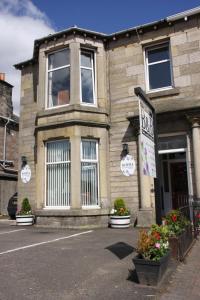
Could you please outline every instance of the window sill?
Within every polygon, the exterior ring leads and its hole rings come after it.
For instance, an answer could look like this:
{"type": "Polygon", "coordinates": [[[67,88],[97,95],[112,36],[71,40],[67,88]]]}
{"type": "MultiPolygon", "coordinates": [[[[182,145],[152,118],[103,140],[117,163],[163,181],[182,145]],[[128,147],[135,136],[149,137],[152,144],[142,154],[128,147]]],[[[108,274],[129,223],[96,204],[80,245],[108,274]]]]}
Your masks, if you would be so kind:
{"type": "Polygon", "coordinates": [[[43,111],[38,112],[37,117],[42,117],[51,116],[55,115],[62,114],[75,111],[86,112],[93,113],[104,114],[108,115],[108,111],[105,109],[100,108],[93,106],[84,105],[76,104],[71,104],[60,107],[55,107],[50,109],[46,109],[43,111]]]}
{"type": "Polygon", "coordinates": [[[147,94],[150,99],[154,99],[164,97],[176,95],[178,95],[180,92],[178,88],[171,88],[169,89],[149,92],[147,94]]]}
{"type": "Polygon", "coordinates": [[[101,208],[96,208],[96,207],[93,209],[81,209],[83,208],[75,209],[71,208],[69,209],[63,210],[65,209],[59,210],[61,209],[41,209],[37,210],[34,212],[36,216],[52,217],[66,217],[83,216],[87,216],[104,215],[108,215],[109,213],[109,209],[101,208]]]}

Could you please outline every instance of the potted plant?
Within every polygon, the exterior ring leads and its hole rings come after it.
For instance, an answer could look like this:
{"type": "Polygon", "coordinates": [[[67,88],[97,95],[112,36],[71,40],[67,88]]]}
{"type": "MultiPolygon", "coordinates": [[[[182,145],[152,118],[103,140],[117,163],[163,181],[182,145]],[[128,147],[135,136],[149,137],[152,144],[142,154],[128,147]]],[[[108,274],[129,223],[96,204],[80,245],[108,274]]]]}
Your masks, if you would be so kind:
{"type": "Polygon", "coordinates": [[[114,208],[111,213],[110,220],[110,224],[111,228],[128,228],[130,225],[130,211],[126,207],[124,199],[120,198],[117,198],[114,202],[114,208]]]}
{"type": "Polygon", "coordinates": [[[168,230],[167,226],[152,225],[151,230],[144,230],[140,231],[139,236],[137,252],[136,256],[133,260],[135,267],[136,272],[138,277],[139,283],[147,285],[157,285],[163,276],[167,268],[170,256],[169,244],[168,239],[168,230]]]}
{"type": "Polygon", "coordinates": [[[31,206],[29,202],[28,198],[24,198],[22,202],[21,208],[18,212],[17,210],[16,219],[16,224],[19,225],[33,225],[34,221],[34,215],[32,213],[31,206]]]}
{"type": "Polygon", "coordinates": [[[190,221],[178,210],[171,210],[166,216],[164,220],[164,225],[165,223],[168,228],[169,232],[169,244],[171,249],[172,255],[172,257],[178,260],[182,260],[191,246],[193,239],[192,231],[192,227],[190,221]]]}

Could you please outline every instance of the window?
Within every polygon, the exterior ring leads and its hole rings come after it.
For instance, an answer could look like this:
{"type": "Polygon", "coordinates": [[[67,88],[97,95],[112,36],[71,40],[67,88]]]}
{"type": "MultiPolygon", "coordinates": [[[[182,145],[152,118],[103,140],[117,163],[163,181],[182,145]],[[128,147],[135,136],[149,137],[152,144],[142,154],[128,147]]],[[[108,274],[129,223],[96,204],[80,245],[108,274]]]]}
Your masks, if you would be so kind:
{"type": "Polygon", "coordinates": [[[98,142],[94,140],[82,140],[81,145],[81,196],[82,206],[95,206],[99,205],[98,198],[98,142]]]}
{"type": "Polygon", "coordinates": [[[170,44],[166,43],[165,44],[159,45],[149,48],[146,49],[146,64],[147,82],[147,86],[148,90],[154,90],[159,89],[168,88],[172,87],[172,80],[171,67],[170,56],[169,45],[170,44]]]}
{"type": "Polygon", "coordinates": [[[58,141],[47,142],[46,146],[47,150],[46,161],[46,186],[47,184],[46,193],[46,207],[52,207],[61,208],[70,206],[70,142],[67,140],[62,140],[58,141]]]}
{"type": "Polygon", "coordinates": [[[70,98],[70,56],[69,49],[63,49],[65,50],[58,51],[48,55],[48,93],[47,106],[48,108],[69,104],[70,98]]]}
{"type": "Polygon", "coordinates": [[[91,104],[90,105],[95,103],[95,86],[94,81],[95,83],[94,72],[94,53],[90,51],[86,50],[81,50],[81,61],[80,65],[81,79],[81,95],[82,103],[89,104],[91,104]]]}

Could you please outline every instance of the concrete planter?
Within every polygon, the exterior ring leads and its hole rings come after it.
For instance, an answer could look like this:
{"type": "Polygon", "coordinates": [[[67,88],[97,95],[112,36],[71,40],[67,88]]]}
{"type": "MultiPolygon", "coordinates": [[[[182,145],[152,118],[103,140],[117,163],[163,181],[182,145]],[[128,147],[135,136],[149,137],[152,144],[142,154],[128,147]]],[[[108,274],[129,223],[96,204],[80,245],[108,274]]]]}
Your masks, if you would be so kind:
{"type": "Polygon", "coordinates": [[[128,228],[130,225],[130,215],[126,216],[110,216],[110,224],[111,228],[128,228]]]}
{"type": "Polygon", "coordinates": [[[141,284],[153,286],[157,285],[162,278],[168,266],[169,261],[170,257],[170,251],[158,261],[153,261],[144,259],[137,256],[133,259],[133,261],[140,285],[141,284]]]}
{"type": "Polygon", "coordinates": [[[174,258],[177,260],[182,260],[187,253],[193,241],[192,226],[190,225],[188,225],[183,232],[179,236],[171,237],[169,239],[169,244],[171,251],[173,259],[174,258]]]}
{"type": "Polygon", "coordinates": [[[16,215],[16,225],[22,225],[24,226],[29,225],[33,225],[34,223],[34,215],[16,215]]]}

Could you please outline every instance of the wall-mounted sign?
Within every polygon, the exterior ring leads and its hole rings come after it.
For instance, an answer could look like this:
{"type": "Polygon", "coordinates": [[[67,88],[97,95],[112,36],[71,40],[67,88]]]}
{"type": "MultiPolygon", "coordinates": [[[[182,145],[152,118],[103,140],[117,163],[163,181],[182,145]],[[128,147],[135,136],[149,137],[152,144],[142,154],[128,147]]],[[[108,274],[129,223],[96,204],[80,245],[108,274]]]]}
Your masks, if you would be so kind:
{"type": "Polygon", "coordinates": [[[26,165],[22,168],[21,173],[21,179],[23,183],[28,183],[30,181],[31,177],[31,170],[29,165],[26,165]]]}
{"type": "Polygon", "coordinates": [[[134,174],[135,170],[136,167],[134,158],[130,155],[126,155],[126,156],[122,158],[120,168],[121,166],[121,170],[123,174],[123,175],[128,176],[130,176],[134,174]]]}
{"type": "Polygon", "coordinates": [[[143,174],[149,176],[157,178],[156,177],[156,172],[155,153],[154,132],[154,126],[153,113],[151,109],[146,105],[142,99],[139,99],[139,107],[140,129],[140,148],[143,174]]]}

